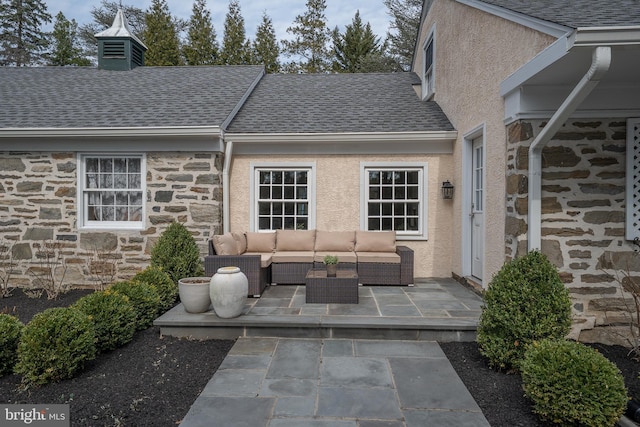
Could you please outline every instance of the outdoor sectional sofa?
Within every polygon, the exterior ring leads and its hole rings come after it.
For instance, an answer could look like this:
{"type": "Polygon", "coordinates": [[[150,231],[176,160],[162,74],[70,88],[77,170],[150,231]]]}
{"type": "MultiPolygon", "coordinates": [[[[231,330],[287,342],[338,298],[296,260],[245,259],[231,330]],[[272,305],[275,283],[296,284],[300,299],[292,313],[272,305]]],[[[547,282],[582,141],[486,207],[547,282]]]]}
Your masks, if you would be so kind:
{"type": "Polygon", "coordinates": [[[278,230],[274,232],[261,232],[229,233],[213,236],[209,243],[209,255],[205,257],[205,274],[210,277],[221,267],[237,265],[249,280],[249,296],[260,296],[268,284],[304,284],[307,272],[312,268],[322,268],[325,255],[336,255],[339,260],[338,269],[350,268],[357,271],[360,283],[364,285],[413,285],[414,251],[405,246],[397,245],[395,232],[296,230],[278,230]]]}

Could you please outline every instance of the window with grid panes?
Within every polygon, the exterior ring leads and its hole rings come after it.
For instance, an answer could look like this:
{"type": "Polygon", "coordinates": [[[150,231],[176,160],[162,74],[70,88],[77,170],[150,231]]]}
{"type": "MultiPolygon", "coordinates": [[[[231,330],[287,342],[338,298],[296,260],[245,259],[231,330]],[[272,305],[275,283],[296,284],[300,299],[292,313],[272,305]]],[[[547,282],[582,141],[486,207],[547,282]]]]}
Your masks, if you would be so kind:
{"type": "Polygon", "coordinates": [[[423,168],[396,169],[392,168],[365,168],[366,190],[365,188],[366,229],[370,231],[393,230],[400,235],[417,235],[422,234],[423,199],[422,194],[423,168]]]}
{"type": "Polygon", "coordinates": [[[310,217],[310,181],[310,169],[256,169],[257,180],[257,230],[294,229],[305,230],[309,229],[310,217]]]}
{"type": "Polygon", "coordinates": [[[82,174],[81,178],[82,216],[84,226],[113,227],[143,227],[143,155],[126,155],[122,156],[104,155],[86,155],[81,157],[82,174]]]}

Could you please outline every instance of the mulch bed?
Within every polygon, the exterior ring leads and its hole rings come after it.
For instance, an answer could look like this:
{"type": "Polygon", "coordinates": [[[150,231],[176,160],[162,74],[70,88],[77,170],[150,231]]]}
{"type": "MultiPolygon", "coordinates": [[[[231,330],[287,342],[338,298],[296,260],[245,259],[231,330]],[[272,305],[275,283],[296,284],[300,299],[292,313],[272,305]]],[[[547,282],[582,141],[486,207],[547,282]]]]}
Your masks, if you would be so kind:
{"type": "MultiPolygon", "coordinates": [[[[136,333],[132,342],[112,352],[101,354],[73,379],[20,391],[21,377],[14,375],[0,377],[0,403],[66,403],[70,405],[72,426],[177,426],[233,345],[233,340],[217,340],[199,341],[160,336],[159,328],[153,327],[136,333]]],[[[475,343],[440,343],[441,347],[493,427],[510,426],[530,427],[545,426],[531,410],[531,403],[524,397],[520,375],[496,372],[488,368],[486,361],[480,354],[475,343]]],[[[0,299],[0,312],[15,313],[25,324],[37,313],[51,307],[67,306],[90,291],[74,290],[54,300],[29,298],[17,289],[9,298],[0,299]]],[[[600,352],[615,363],[622,372],[631,396],[640,396],[640,363],[632,358],[626,348],[615,346],[594,345],[600,352]]]]}

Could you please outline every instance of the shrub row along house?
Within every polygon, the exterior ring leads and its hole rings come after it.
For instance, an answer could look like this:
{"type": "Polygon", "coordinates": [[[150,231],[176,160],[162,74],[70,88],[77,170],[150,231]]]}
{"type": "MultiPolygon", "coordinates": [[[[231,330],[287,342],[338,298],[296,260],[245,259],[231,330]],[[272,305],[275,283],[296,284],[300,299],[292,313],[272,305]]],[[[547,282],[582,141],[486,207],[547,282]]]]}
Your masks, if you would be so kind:
{"type": "Polygon", "coordinates": [[[28,268],[37,262],[35,244],[44,240],[60,242],[68,267],[66,280],[82,285],[92,281],[86,257],[95,250],[117,255],[119,276],[130,276],[148,264],[150,246],[171,221],[181,221],[191,230],[205,254],[209,237],[224,231],[256,231],[286,228],[332,230],[395,230],[399,241],[415,250],[415,277],[453,276],[485,286],[506,260],[538,247],[557,265],[574,301],[575,334],[584,340],[603,339],[597,327],[620,318],[621,291],[608,272],[625,269],[640,272],[632,241],[640,235],[640,73],[640,10],[633,0],[595,1],[425,0],[411,73],[367,74],[266,75],[262,67],[144,67],[144,45],[131,34],[120,12],[111,29],[99,34],[99,66],[95,68],[0,68],[0,238],[13,243],[17,285],[29,282],[28,268]]]}

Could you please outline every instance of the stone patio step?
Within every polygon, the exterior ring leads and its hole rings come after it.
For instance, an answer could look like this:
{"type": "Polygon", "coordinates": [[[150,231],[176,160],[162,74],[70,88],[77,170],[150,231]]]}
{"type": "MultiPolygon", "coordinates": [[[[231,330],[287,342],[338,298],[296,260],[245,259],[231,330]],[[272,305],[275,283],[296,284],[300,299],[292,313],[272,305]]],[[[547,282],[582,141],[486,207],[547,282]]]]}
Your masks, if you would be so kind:
{"type": "Polygon", "coordinates": [[[233,319],[220,319],[212,309],[205,313],[197,314],[186,313],[181,303],[158,318],[153,324],[159,326],[163,335],[201,339],[235,339],[239,337],[326,338],[437,341],[474,341],[483,299],[474,292],[452,279],[417,279],[414,287],[383,287],[361,286],[359,290],[359,304],[305,304],[305,287],[280,285],[268,287],[260,298],[249,298],[243,315],[233,319]]]}

